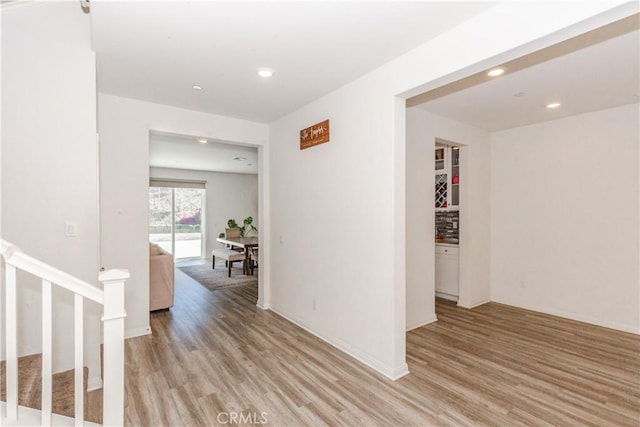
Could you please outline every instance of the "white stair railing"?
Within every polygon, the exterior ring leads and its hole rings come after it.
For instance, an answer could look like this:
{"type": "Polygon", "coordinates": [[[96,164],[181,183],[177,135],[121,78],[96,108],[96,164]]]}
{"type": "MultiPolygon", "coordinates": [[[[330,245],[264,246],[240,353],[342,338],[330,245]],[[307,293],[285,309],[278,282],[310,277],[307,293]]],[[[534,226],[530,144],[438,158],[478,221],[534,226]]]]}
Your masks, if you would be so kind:
{"type": "MultiPolygon", "coordinates": [[[[75,406],[75,425],[80,426],[84,424],[83,362],[84,299],[88,299],[103,306],[103,425],[122,426],[124,415],[124,319],[126,315],[124,308],[124,284],[129,275],[127,270],[108,270],[99,274],[99,280],[104,286],[100,289],[25,254],[15,246],[0,239],[0,249],[5,262],[5,289],[4,320],[2,316],[3,307],[0,303],[0,318],[5,326],[6,376],[6,416],[8,420],[18,421],[18,364],[17,341],[17,293],[16,270],[22,270],[40,278],[42,282],[42,396],[41,425],[52,425],[52,391],[52,285],[68,290],[74,294],[74,359],[75,373],[74,384],[75,406]]],[[[4,344],[0,341],[0,355],[4,344]]]]}

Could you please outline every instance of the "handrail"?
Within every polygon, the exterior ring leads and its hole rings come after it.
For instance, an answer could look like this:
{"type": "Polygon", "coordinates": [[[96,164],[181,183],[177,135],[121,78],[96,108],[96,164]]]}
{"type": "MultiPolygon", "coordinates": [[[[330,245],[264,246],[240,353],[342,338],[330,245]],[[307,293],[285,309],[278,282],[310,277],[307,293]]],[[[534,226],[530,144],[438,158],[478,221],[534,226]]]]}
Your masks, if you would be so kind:
{"type": "Polygon", "coordinates": [[[84,342],[83,338],[84,330],[83,301],[85,297],[102,305],[102,329],[104,342],[102,360],[103,364],[103,424],[109,426],[122,426],[124,421],[124,322],[126,315],[124,303],[124,283],[130,276],[127,270],[108,270],[99,273],[98,279],[103,288],[96,287],[55,268],[24,253],[16,246],[0,238],[0,254],[5,261],[5,307],[0,306],[0,318],[4,319],[5,338],[0,344],[0,354],[6,340],[6,370],[7,418],[13,420],[18,419],[18,348],[17,344],[18,318],[17,313],[16,270],[22,270],[42,279],[42,398],[41,425],[51,425],[52,369],[52,296],[51,289],[53,284],[74,293],[74,349],[75,375],[74,382],[75,426],[83,426],[84,400],[82,394],[84,361],[83,354],[84,342]]]}
{"type": "Polygon", "coordinates": [[[1,240],[2,255],[6,263],[71,291],[100,304],[104,304],[104,294],[102,290],[69,274],[59,270],[22,252],[18,247],[4,240],[1,240]]]}
{"type": "Polygon", "coordinates": [[[12,247],[16,248],[14,247],[16,246],[10,243],[2,239],[0,239],[0,254],[3,254],[12,247]]]}

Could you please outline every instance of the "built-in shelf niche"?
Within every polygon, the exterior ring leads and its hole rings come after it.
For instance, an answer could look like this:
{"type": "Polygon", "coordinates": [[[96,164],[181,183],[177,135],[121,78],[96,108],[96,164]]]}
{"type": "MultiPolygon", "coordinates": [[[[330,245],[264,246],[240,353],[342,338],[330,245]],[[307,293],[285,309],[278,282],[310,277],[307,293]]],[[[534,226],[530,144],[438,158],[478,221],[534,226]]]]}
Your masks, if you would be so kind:
{"type": "Polygon", "coordinates": [[[459,205],[460,192],[459,194],[460,176],[460,151],[458,146],[437,146],[435,149],[435,179],[434,200],[436,209],[444,209],[457,208],[459,205]]]}

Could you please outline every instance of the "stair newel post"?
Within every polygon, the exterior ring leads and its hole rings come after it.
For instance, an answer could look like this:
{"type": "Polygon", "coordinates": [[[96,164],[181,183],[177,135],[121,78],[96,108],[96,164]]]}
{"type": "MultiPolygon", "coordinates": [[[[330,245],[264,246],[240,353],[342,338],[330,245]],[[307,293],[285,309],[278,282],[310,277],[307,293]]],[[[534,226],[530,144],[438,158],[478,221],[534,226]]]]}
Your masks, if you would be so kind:
{"type": "Polygon", "coordinates": [[[127,270],[108,270],[100,274],[99,280],[103,285],[104,297],[103,318],[103,338],[104,342],[103,355],[103,424],[110,426],[122,426],[124,422],[124,321],[126,315],[124,304],[124,283],[130,276],[127,270]]]}

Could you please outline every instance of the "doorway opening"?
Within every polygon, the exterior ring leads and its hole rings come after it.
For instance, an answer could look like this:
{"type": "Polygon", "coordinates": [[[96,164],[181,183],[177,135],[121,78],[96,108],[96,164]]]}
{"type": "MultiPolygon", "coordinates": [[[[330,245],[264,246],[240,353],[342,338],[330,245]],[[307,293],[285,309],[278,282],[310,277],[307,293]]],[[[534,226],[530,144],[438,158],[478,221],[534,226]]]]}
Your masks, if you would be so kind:
{"type": "Polygon", "coordinates": [[[171,133],[151,130],[149,134],[149,240],[160,244],[161,248],[175,256],[174,273],[178,276],[185,274],[210,290],[230,281],[256,281],[258,285],[258,303],[262,308],[264,299],[263,283],[264,277],[264,251],[251,251],[250,259],[233,263],[230,278],[223,258],[219,256],[213,257],[213,252],[225,248],[226,231],[234,221],[252,237],[261,240],[265,235],[261,224],[265,223],[261,207],[262,186],[260,177],[263,169],[258,167],[264,162],[262,147],[198,136],[171,133]],[[247,219],[253,227],[246,226],[247,219]],[[224,277],[220,276],[219,272],[225,272],[224,277]],[[245,269],[245,264],[253,268],[245,269]]]}
{"type": "Polygon", "coordinates": [[[460,176],[461,166],[460,145],[436,138],[435,142],[434,169],[434,193],[435,263],[435,296],[457,302],[460,295],[459,281],[460,277],[459,267],[460,263],[460,238],[461,234],[460,219],[460,187],[461,183],[460,176]]]}

